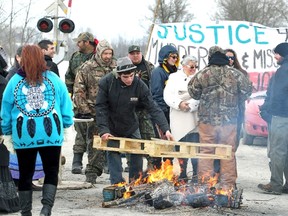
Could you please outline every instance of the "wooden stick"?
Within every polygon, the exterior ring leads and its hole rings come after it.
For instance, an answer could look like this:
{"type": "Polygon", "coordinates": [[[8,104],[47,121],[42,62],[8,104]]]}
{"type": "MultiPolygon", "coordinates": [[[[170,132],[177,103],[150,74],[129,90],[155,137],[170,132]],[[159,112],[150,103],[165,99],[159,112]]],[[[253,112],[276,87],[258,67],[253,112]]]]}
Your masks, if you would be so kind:
{"type": "Polygon", "coordinates": [[[137,194],[136,194],[133,196],[129,198],[125,199],[123,198],[110,201],[106,202],[102,202],[102,207],[105,208],[109,207],[116,206],[132,201],[135,199],[140,197],[144,195],[147,192],[141,192],[137,194]]]}

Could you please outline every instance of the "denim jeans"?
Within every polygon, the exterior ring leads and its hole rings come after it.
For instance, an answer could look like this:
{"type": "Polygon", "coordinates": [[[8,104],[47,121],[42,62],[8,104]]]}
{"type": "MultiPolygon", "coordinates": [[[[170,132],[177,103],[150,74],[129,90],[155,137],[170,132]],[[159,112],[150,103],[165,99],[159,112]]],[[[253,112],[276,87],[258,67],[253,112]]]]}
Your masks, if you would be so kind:
{"type": "MultiPolygon", "coordinates": [[[[108,163],[110,174],[110,180],[111,184],[117,184],[121,182],[124,182],[125,180],[122,175],[123,168],[122,167],[121,153],[120,152],[108,151],[107,153],[108,163]]],[[[130,182],[137,179],[140,175],[141,172],[142,174],[143,162],[143,155],[136,154],[132,154],[130,155],[129,176],[129,182],[130,182]]],[[[129,138],[140,139],[140,133],[138,128],[134,133],[126,137],[129,138]]],[[[118,147],[119,145],[119,141],[109,140],[108,142],[108,146],[111,147],[118,147]]]]}
{"type": "MultiPolygon", "coordinates": [[[[186,179],[187,177],[187,167],[188,159],[186,158],[179,158],[179,163],[181,168],[181,172],[180,173],[179,179],[186,179]]],[[[179,142],[190,142],[199,143],[199,133],[189,133],[179,140],[179,142]]],[[[193,176],[197,176],[197,172],[198,160],[197,158],[191,158],[193,172],[193,176]]],[[[179,149],[180,148],[176,146],[176,152],[178,148],[179,149]]]]}

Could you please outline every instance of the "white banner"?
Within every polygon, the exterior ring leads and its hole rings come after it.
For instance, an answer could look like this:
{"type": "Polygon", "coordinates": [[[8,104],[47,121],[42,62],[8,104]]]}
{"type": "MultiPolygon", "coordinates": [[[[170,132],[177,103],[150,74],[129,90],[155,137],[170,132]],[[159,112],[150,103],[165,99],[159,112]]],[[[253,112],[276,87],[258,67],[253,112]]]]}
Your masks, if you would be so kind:
{"type": "Polygon", "coordinates": [[[249,72],[253,82],[257,83],[258,87],[265,88],[270,76],[277,68],[276,60],[274,59],[273,50],[279,43],[288,41],[288,27],[274,28],[266,27],[256,23],[252,23],[241,21],[214,21],[202,23],[195,21],[196,22],[178,23],[170,23],[155,25],[154,26],[145,59],[151,61],[154,65],[158,66],[158,53],[162,46],[169,44],[175,46],[179,53],[180,57],[184,55],[195,55],[198,59],[199,69],[204,68],[208,63],[208,51],[211,46],[217,45],[224,49],[230,48],[236,51],[240,63],[243,68],[249,72]],[[267,79],[261,78],[261,76],[265,76],[268,72],[267,79]],[[261,83],[266,83],[263,85],[261,87],[261,83]]]}

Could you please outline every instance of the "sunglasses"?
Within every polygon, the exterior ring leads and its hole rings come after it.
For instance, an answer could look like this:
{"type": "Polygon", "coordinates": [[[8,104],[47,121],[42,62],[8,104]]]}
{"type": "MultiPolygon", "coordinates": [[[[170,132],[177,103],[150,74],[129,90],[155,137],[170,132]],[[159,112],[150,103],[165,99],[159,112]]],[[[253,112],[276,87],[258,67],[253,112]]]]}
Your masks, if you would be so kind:
{"type": "Polygon", "coordinates": [[[197,69],[198,67],[199,66],[194,66],[186,65],[188,68],[193,69],[197,69]]]}
{"type": "Polygon", "coordinates": [[[228,60],[235,60],[235,57],[233,56],[226,56],[228,60]]]}
{"type": "Polygon", "coordinates": [[[178,56],[176,55],[171,55],[170,57],[174,59],[178,59],[178,56]]]}

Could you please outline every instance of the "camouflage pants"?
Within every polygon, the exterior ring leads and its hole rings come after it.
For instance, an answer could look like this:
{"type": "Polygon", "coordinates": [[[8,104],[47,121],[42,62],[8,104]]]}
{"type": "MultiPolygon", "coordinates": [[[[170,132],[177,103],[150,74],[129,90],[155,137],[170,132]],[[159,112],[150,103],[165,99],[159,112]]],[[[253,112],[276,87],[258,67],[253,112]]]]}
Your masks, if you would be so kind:
{"type": "MultiPolygon", "coordinates": [[[[156,137],[155,134],[152,121],[151,120],[146,110],[139,110],[135,112],[138,118],[139,124],[139,130],[141,135],[141,139],[148,140],[149,140],[156,137]]],[[[146,158],[148,162],[147,168],[149,170],[153,169],[153,166],[155,158],[150,157],[149,155],[145,155],[146,158]]],[[[130,160],[127,157],[128,161],[130,160]]]]}
{"type": "Polygon", "coordinates": [[[75,143],[73,147],[74,154],[75,153],[82,153],[87,152],[88,156],[88,163],[86,166],[85,174],[88,173],[96,173],[99,177],[102,173],[103,169],[106,159],[104,151],[100,151],[94,148],[93,147],[93,141],[94,135],[98,134],[97,126],[95,120],[94,122],[84,123],[75,123],[75,129],[77,132],[75,143]]]}

